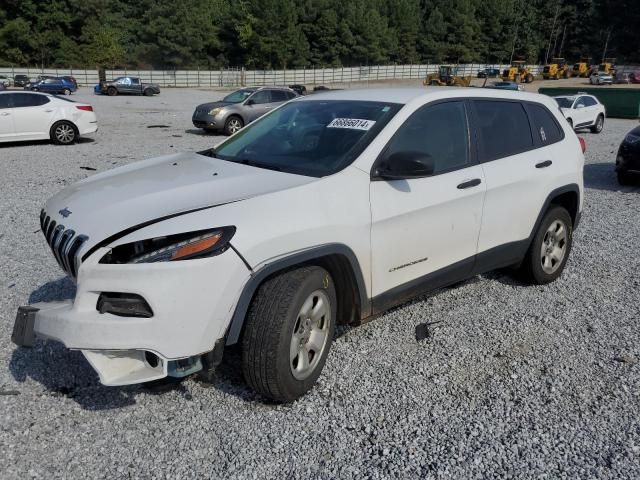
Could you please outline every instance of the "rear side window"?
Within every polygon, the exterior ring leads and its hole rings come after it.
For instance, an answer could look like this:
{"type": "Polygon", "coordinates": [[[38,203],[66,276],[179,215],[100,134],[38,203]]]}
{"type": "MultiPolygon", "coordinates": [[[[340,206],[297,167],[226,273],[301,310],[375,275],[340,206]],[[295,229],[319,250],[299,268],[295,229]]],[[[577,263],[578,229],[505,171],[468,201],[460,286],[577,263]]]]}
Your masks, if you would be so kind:
{"type": "Polygon", "coordinates": [[[43,105],[49,102],[49,98],[43,95],[38,94],[22,93],[13,94],[13,108],[26,107],[31,107],[43,105]]]}
{"type": "Polygon", "coordinates": [[[262,104],[271,103],[271,98],[270,91],[268,90],[261,90],[252,95],[251,97],[251,101],[252,99],[255,104],[262,104]]]}
{"type": "Polygon", "coordinates": [[[279,90],[272,90],[271,93],[271,102],[283,102],[288,100],[288,98],[285,91],[279,90]]]}
{"type": "Polygon", "coordinates": [[[552,144],[562,140],[563,136],[561,128],[557,123],[551,113],[542,105],[529,104],[527,105],[533,124],[534,135],[539,145],[544,146],[552,144]]]}
{"type": "Polygon", "coordinates": [[[10,108],[10,102],[9,102],[11,94],[4,94],[0,95],[0,109],[3,109],[10,108]]]}
{"type": "Polygon", "coordinates": [[[464,102],[452,101],[423,107],[410,116],[391,140],[385,155],[386,159],[399,152],[409,152],[432,158],[434,163],[434,175],[466,167],[469,163],[469,137],[466,112],[464,102]]]}
{"type": "Polygon", "coordinates": [[[486,162],[524,152],[533,148],[533,141],[529,121],[525,110],[522,104],[517,102],[486,100],[473,100],[480,139],[480,162],[486,162]]]}

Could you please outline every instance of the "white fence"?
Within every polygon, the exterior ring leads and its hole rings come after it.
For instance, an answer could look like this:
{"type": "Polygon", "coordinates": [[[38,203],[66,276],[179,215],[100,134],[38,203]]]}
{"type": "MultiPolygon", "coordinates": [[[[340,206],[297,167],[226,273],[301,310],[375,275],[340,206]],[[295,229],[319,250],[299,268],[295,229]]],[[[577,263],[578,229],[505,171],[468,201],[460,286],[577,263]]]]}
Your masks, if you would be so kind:
{"type": "MultiPolygon", "coordinates": [[[[162,87],[226,87],[300,84],[315,85],[393,80],[424,79],[427,74],[437,73],[438,64],[424,64],[422,65],[388,65],[334,68],[316,68],[284,70],[246,70],[242,68],[217,70],[106,70],[107,79],[128,75],[140,77],[144,82],[156,82],[162,87]]],[[[41,75],[63,76],[72,74],[81,85],[94,85],[98,83],[98,71],[81,69],[51,69],[0,67],[0,74],[12,78],[16,75],[23,74],[31,78],[41,75]]],[[[498,68],[501,72],[508,65],[470,64],[457,65],[457,75],[471,76],[475,77],[479,71],[488,68],[498,68]]],[[[542,65],[528,65],[530,70],[535,76],[542,71],[542,65]]],[[[618,66],[618,71],[634,70],[631,66],[618,66]]]]}

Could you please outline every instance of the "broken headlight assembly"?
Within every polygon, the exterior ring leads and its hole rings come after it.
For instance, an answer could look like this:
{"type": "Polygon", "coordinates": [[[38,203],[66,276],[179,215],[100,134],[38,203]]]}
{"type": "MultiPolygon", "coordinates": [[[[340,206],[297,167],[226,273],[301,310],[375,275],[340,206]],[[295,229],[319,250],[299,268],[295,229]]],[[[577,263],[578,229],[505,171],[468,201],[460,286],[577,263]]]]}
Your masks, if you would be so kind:
{"type": "Polygon", "coordinates": [[[217,255],[229,249],[229,242],[236,230],[234,226],[229,226],[208,230],[203,230],[180,234],[152,238],[116,246],[99,261],[103,264],[126,264],[149,263],[177,261],[203,258],[217,255]]]}

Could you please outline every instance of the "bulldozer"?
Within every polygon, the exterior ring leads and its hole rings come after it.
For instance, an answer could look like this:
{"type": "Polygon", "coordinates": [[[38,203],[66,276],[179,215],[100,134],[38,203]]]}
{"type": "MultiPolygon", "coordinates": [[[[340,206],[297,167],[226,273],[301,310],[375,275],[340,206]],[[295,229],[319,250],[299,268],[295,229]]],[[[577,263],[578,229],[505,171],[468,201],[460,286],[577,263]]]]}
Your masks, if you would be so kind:
{"type": "Polygon", "coordinates": [[[616,72],[616,68],[615,63],[616,59],[614,58],[605,58],[603,63],[600,64],[597,71],[604,72],[610,75],[615,76],[616,72]]]}
{"type": "Polygon", "coordinates": [[[591,64],[591,57],[581,57],[580,61],[574,64],[570,74],[571,77],[577,77],[588,78],[591,74],[593,67],[591,64]]]}
{"type": "Polygon", "coordinates": [[[422,82],[425,86],[455,86],[468,87],[471,83],[471,77],[465,76],[457,76],[457,67],[450,65],[441,65],[438,69],[438,73],[427,75],[426,79],[422,82]]]}
{"type": "Polygon", "coordinates": [[[529,71],[526,65],[525,61],[518,60],[512,62],[511,66],[503,71],[502,78],[505,81],[513,81],[519,83],[529,83],[533,82],[534,78],[533,74],[529,71]]]}
{"type": "Polygon", "coordinates": [[[553,58],[551,62],[543,67],[543,76],[544,80],[552,79],[569,78],[570,74],[569,66],[564,58],[553,58]]]}

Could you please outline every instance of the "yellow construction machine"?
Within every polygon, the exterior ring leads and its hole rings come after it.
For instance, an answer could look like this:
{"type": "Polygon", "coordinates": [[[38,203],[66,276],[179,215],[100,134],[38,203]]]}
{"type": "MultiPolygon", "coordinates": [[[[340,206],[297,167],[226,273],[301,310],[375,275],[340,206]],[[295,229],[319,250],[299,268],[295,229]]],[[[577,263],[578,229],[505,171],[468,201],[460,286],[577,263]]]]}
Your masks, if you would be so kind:
{"type": "Polygon", "coordinates": [[[551,62],[543,67],[543,76],[544,80],[552,79],[569,78],[570,72],[568,64],[564,58],[553,58],[551,62]]]}
{"type": "Polygon", "coordinates": [[[513,81],[519,83],[529,83],[533,82],[534,78],[533,74],[529,71],[526,65],[525,61],[518,60],[512,62],[511,66],[503,71],[502,78],[505,81],[513,81]]]}
{"type": "Polygon", "coordinates": [[[471,76],[461,76],[457,75],[457,67],[450,65],[441,65],[438,70],[438,74],[433,74],[427,75],[426,79],[422,82],[425,86],[455,86],[468,87],[471,83],[471,76]]]}
{"type": "Polygon", "coordinates": [[[580,61],[574,64],[570,74],[571,77],[577,77],[588,78],[591,74],[593,66],[591,64],[591,57],[581,57],[580,61]]]}
{"type": "Polygon", "coordinates": [[[616,59],[614,58],[605,58],[603,63],[600,64],[597,71],[604,72],[610,75],[615,76],[616,72],[616,68],[615,63],[616,59]]]}

